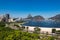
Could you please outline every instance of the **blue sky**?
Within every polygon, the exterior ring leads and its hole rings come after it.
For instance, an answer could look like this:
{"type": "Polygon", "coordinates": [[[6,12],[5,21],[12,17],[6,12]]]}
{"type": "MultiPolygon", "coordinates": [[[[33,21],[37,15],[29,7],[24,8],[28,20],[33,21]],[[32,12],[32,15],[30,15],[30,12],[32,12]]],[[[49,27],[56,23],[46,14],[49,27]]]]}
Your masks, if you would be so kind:
{"type": "Polygon", "coordinates": [[[32,16],[39,15],[44,16],[42,17],[48,18],[57,14],[60,14],[60,0],[0,0],[0,15],[3,14],[9,13],[12,17],[27,17],[28,14],[31,14],[32,16]]]}

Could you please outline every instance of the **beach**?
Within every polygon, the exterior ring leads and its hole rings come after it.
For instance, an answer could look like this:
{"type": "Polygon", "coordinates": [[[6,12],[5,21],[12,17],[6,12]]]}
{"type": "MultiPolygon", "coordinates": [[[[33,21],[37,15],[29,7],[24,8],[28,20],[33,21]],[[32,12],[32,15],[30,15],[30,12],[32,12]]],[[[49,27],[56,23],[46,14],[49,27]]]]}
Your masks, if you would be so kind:
{"type": "MultiPolygon", "coordinates": [[[[42,27],[38,27],[42,30],[39,31],[42,33],[46,33],[47,31],[50,35],[52,33],[52,29],[60,30],[60,28],[50,28],[42,27]]],[[[34,28],[36,27],[30,26],[26,26],[24,27],[29,27],[28,30],[30,31],[34,31],[34,28]]]]}

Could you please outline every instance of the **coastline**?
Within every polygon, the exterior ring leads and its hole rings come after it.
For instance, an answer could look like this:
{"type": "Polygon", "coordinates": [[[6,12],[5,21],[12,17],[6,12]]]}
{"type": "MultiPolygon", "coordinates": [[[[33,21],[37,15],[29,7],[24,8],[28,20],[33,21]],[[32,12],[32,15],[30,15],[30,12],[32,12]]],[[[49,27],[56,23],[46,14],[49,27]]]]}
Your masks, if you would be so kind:
{"type": "MultiPolygon", "coordinates": [[[[38,27],[42,30],[39,32],[44,33],[48,32],[50,35],[52,33],[52,29],[60,30],[60,28],[50,28],[40,27],[38,27]]],[[[26,26],[24,27],[29,27],[28,30],[28,31],[32,31],[33,32],[35,27],[33,26],[26,26]]]]}

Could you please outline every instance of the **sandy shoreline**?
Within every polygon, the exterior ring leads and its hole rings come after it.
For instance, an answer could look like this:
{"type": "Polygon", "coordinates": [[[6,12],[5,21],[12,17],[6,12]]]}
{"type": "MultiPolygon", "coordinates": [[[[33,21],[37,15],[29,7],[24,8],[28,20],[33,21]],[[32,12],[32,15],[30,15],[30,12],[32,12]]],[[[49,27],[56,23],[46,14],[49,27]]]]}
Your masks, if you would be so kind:
{"type": "MultiPolygon", "coordinates": [[[[51,28],[39,27],[41,30],[41,32],[47,33],[45,32],[52,33],[52,29],[54,28],[51,28]]],[[[29,27],[28,30],[30,31],[34,31],[34,28],[36,27],[30,26],[26,26],[24,27],[29,27]]],[[[60,30],[60,28],[55,28],[56,30],[60,30]]]]}

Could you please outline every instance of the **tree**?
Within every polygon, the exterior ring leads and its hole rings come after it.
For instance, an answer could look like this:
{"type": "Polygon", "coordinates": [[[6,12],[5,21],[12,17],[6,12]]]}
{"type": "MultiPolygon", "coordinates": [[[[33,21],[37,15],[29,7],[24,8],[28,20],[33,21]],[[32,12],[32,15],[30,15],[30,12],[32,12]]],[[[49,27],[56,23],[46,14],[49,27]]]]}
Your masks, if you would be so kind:
{"type": "Polygon", "coordinates": [[[0,26],[2,27],[5,27],[5,22],[0,22],[0,26]]]}
{"type": "Polygon", "coordinates": [[[27,28],[27,33],[29,28],[29,27],[25,27],[27,28]]]}
{"type": "Polygon", "coordinates": [[[23,32],[25,28],[24,26],[21,27],[22,29],[23,32]]]}
{"type": "Polygon", "coordinates": [[[52,29],[52,36],[55,37],[56,35],[56,29],[52,29]]]}
{"type": "Polygon", "coordinates": [[[60,34],[60,30],[57,30],[56,33],[59,34],[60,34]]]}
{"type": "Polygon", "coordinates": [[[39,34],[41,29],[37,27],[34,28],[34,33],[38,33],[39,34]]]}
{"type": "Polygon", "coordinates": [[[60,30],[57,30],[56,32],[57,36],[56,34],[57,37],[56,38],[57,40],[60,39],[59,37],[60,35],[60,30]]]}
{"type": "Polygon", "coordinates": [[[52,29],[52,33],[55,33],[56,31],[56,29],[52,29]]]}

